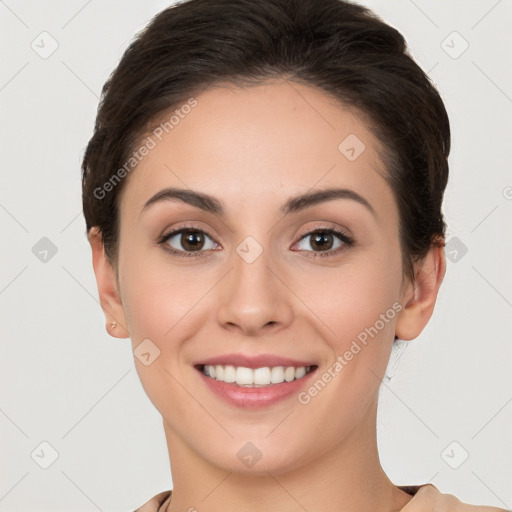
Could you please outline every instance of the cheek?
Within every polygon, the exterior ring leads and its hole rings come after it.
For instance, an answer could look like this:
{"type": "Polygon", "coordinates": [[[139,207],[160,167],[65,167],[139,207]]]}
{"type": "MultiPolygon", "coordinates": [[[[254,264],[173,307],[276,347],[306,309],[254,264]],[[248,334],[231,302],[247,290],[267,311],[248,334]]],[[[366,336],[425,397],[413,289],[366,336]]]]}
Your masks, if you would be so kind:
{"type": "Polygon", "coordinates": [[[135,345],[145,338],[154,339],[156,344],[169,344],[190,320],[191,313],[196,309],[201,297],[205,295],[210,287],[213,277],[207,277],[211,273],[197,270],[194,266],[186,266],[174,265],[167,261],[163,249],[153,247],[140,249],[137,244],[121,243],[123,258],[120,262],[120,270],[122,281],[122,300],[131,339],[135,345]]]}
{"type": "Polygon", "coordinates": [[[201,270],[195,265],[185,265],[173,264],[158,249],[141,251],[134,247],[126,247],[122,273],[123,306],[134,353],[136,369],[142,384],[148,396],[158,410],[164,411],[172,401],[174,413],[185,403],[185,408],[182,412],[186,415],[186,406],[190,398],[179,384],[191,377],[196,370],[191,367],[187,349],[189,342],[197,339],[199,331],[215,317],[215,291],[212,287],[226,271],[204,265],[201,270]],[[153,362],[147,366],[136,357],[143,342],[158,355],[153,362]]]}
{"type": "Polygon", "coordinates": [[[373,255],[361,256],[350,265],[324,270],[325,275],[304,275],[300,285],[296,282],[298,293],[318,320],[316,323],[330,349],[330,360],[329,367],[336,378],[332,379],[335,384],[330,387],[335,401],[353,402],[351,407],[356,410],[364,406],[364,395],[369,399],[375,392],[387,366],[394,338],[397,315],[403,306],[399,302],[402,277],[402,270],[399,251],[390,250],[377,258],[373,255]],[[344,396],[349,389],[349,396],[344,396]],[[338,366],[333,367],[337,360],[338,366]]]}
{"type": "Polygon", "coordinates": [[[199,272],[191,266],[186,268],[165,263],[165,258],[153,251],[138,251],[136,247],[125,247],[124,260],[120,270],[122,277],[122,296],[126,319],[131,340],[136,369],[145,392],[159,411],[179,417],[186,414],[190,398],[179,384],[191,376],[182,374],[186,371],[195,371],[184,362],[183,346],[194,336],[200,323],[199,316],[205,314],[205,308],[211,310],[214,304],[205,300],[211,285],[217,278],[207,272],[199,272]],[[149,363],[137,355],[149,351],[149,363]]]}
{"type": "MultiPolygon", "coordinates": [[[[376,402],[378,391],[388,363],[394,337],[396,317],[402,305],[398,302],[401,279],[401,267],[394,258],[383,258],[381,262],[373,260],[372,265],[353,266],[346,270],[330,271],[329,278],[323,281],[323,286],[315,286],[315,293],[309,292],[309,301],[305,300],[321,321],[316,323],[324,334],[324,339],[329,346],[331,355],[326,367],[308,389],[299,396],[299,402],[305,406],[313,430],[317,427],[315,418],[331,418],[321,425],[326,439],[338,438],[343,432],[348,432],[365,417],[367,412],[376,402]]],[[[311,285],[313,281],[303,283],[311,285]]]]}
{"type": "Polygon", "coordinates": [[[372,326],[385,314],[385,327],[378,323],[379,331],[386,335],[394,328],[396,308],[386,313],[400,297],[402,274],[400,256],[391,251],[378,257],[370,253],[359,255],[347,264],[329,268],[317,269],[309,273],[304,272],[300,279],[294,278],[294,289],[315,316],[322,321],[337,352],[343,350],[349,341],[372,326]]]}

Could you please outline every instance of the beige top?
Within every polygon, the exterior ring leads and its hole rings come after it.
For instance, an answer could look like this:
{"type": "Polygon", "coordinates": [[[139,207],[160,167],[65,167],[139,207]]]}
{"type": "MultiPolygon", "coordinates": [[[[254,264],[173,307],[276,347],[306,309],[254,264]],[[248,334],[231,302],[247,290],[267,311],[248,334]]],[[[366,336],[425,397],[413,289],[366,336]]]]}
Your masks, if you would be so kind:
{"type": "MultiPolygon", "coordinates": [[[[396,486],[405,492],[414,496],[399,512],[512,512],[509,510],[493,507],[465,504],[458,500],[454,495],[441,493],[433,484],[423,484],[425,485],[402,486],[396,486]]],[[[134,512],[165,512],[166,507],[170,504],[172,490],[167,490],[156,495],[134,512]]]]}

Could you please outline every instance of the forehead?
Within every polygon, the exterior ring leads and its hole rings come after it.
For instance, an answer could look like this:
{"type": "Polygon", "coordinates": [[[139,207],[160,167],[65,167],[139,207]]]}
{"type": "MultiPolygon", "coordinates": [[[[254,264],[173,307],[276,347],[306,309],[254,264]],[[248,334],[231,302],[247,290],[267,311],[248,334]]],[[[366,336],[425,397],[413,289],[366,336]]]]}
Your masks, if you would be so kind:
{"type": "Polygon", "coordinates": [[[210,88],[195,97],[195,107],[181,110],[179,106],[163,114],[159,131],[147,134],[153,141],[152,147],[131,174],[123,192],[121,204],[130,209],[141,210],[146,200],[161,189],[168,187],[192,188],[225,200],[228,213],[231,204],[235,213],[244,207],[281,202],[284,197],[316,188],[339,187],[349,188],[384,207],[393,207],[392,193],[384,177],[385,170],[379,154],[380,143],[367,127],[365,120],[356,110],[342,105],[331,97],[318,89],[286,80],[249,87],[219,86],[210,88]]]}

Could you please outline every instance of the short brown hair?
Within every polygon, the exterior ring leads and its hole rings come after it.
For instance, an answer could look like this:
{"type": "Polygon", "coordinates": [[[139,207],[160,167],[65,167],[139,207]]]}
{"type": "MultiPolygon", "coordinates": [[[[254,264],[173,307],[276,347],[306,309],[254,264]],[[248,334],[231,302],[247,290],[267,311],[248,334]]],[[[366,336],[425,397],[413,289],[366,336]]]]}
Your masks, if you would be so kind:
{"type": "Polygon", "coordinates": [[[413,278],[413,262],[424,257],[431,245],[444,242],[445,224],[441,208],[448,177],[448,157],[450,149],[450,129],[448,116],[439,93],[428,77],[409,55],[404,36],[365,7],[343,0],[185,0],[160,12],[132,42],[103,88],[93,135],[88,144],[83,160],[83,208],[87,229],[97,225],[102,233],[106,253],[111,261],[117,260],[118,240],[118,198],[126,179],[117,182],[105,196],[98,199],[98,192],[126,162],[148,128],[158,117],[214,84],[229,83],[241,86],[256,85],[269,79],[282,77],[319,88],[347,105],[355,108],[371,121],[371,128],[384,147],[387,178],[394,192],[400,215],[400,240],[405,271],[413,278]]]}

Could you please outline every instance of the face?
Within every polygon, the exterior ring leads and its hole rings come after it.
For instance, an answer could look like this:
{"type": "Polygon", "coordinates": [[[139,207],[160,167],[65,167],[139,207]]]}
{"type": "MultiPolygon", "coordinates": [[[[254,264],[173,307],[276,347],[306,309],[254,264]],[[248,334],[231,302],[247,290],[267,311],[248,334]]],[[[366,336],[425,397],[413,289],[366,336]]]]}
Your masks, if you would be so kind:
{"type": "Polygon", "coordinates": [[[120,199],[120,233],[118,271],[120,311],[137,356],[135,362],[144,390],[163,417],[167,440],[177,450],[188,450],[207,462],[226,470],[242,472],[285,471],[309,463],[321,454],[347,449],[371,435],[380,381],[385,372],[396,328],[410,294],[401,261],[398,208],[378,154],[379,143],[359,117],[314,88],[280,81],[243,89],[231,87],[210,89],[196,97],[197,105],[157,142],[129,177],[120,199]],[[262,457],[253,467],[249,461],[251,456],[262,457]],[[259,386],[241,386],[245,381],[259,386]]]}

